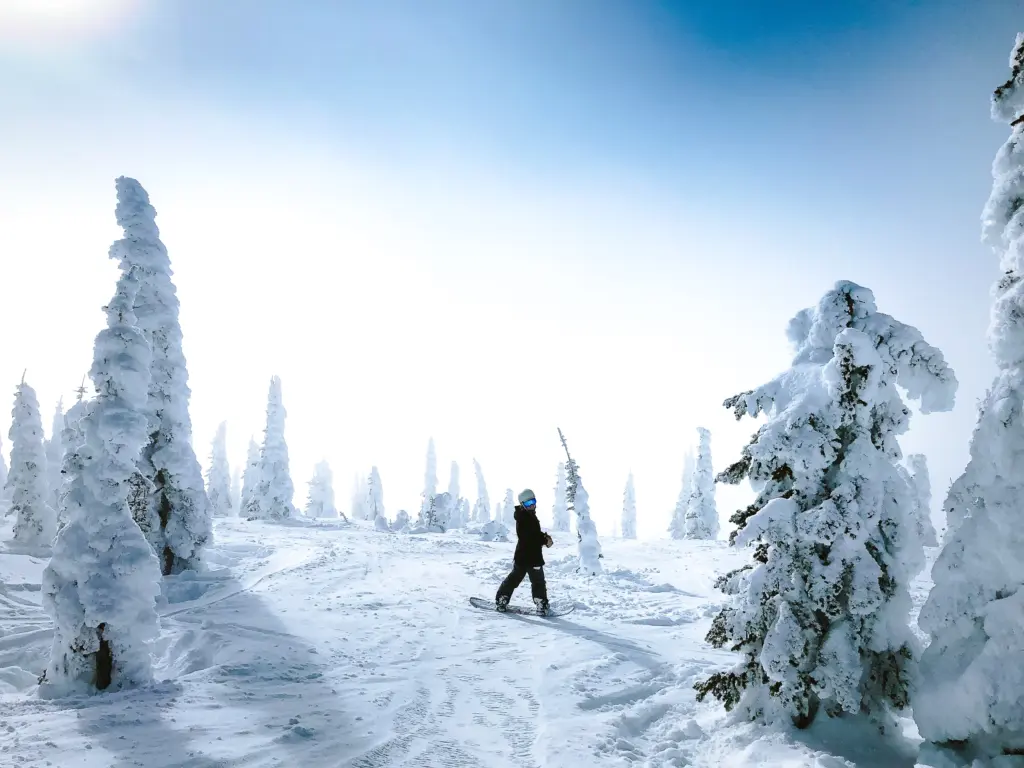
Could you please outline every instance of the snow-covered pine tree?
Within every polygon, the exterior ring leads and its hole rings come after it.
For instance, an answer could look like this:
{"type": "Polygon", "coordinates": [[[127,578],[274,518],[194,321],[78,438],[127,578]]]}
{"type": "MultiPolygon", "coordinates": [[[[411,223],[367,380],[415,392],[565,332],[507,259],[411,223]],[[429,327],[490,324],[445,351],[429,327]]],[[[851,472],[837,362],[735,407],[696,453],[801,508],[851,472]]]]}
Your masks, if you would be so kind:
{"type": "Polygon", "coordinates": [[[276,376],[272,376],[269,389],[266,424],[259,466],[259,482],[254,493],[249,516],[260,519],[281,520],[296,517],[296,511],[293,503],[294,488],[290,473],[289,454],[285,436],[285,423],[287,412],[283,404],[281,380],[276,376]]]}
{"type": "Polygon", "coordinates": [[[238,511],[242,509],[241,505],[242,487],[242,473],[239,467],[235,466],[231,473],[230,494],[232,506],[234,510],[238,511]]]}
{"type": "MultiPolygon", "coordinates": [[[[91,376],[97,394],[80,423],[85,438],[79,449],[80,470],[74,477],[67,497],[68,521],[55,538],[53,555],[42,577],[42,604],[55,622],[50,659],[40,689],[44,695],[86,690],[118,689],[148,682],[152,679],[150,642],[160,635],[155,601],[160,592],[161,573],[157,557],[133,518],[128,504],[129,480],[137,470],[137,458],[148,439],[146,409],[151,357],[148,340],[137,326],[133,308],[139,283],[139,268],[113,248],[110,256],[119,259],[122,272],[113,298],[106,307],[107,327],[96,336],[91,376]]],[[[144,202],[119,182],[118,187],[118,220],[126,224],[144,202]]]]}
{"type": "Polygon", "coordinates": [[[623,508],[621,522],[621,536],[625,539],[637,539],[637,531],[636,504],[633,472],[630,472],[627,481],[624,492],[623,508]]]}
{"type": "Polygon", "coordinates": [[[431,532],[444,533],[447,529],[447,522],[451,504],[451,499],[448,492],[436,493],[431,497],[429,506],[421,514],[421,518],[418,522],[417,529],[431,532]]]}
{"type": "Polygon", "coordinates": [[[877,311],[871,291],[842,280],[814,308],[801,311],[790,323],[789,336],[797,351],[790,369],[767,384],[724,401],[737,417],[767,415],[767,419],[743,451],[741,459],[720,474],[718,480],[735,484],[747,478],[760,490],[753,504],[731,516],[738,528],[731,538],[737,546],[755,545],[752,570],[720,578],[718,585],[736,595],[733,605],[718,614],[706,639],[713,645],[742,652],[740,665],[695,684],[700,701],[710,693],[731,709],[739,704],[750,717],[786,717],[799,727],[809,726],[822,706],[827,714],[864,713],[884,724],[892,708],[905,708],[916,640],[909,627],[909,581],[923,566],[923,553],[911,515],[913,501],[895,466],[901,456],[897,436],[907,430],[910,416],[897,385],[927,413],[952,409],[957,382],[940,351],[928,345],[917,330],[877,311]],[[726,589],[739,577],[744,588],[726,589]]]}
{"type": "Polygon", "coordinates": [[[71,489],[75,479],[83,467],[82,448],[85,440],[81,422],[87,411],[88,404],[84,399],[85,391],[84,382],[77,392],[77,401],[68,411],[64,419],[64,427],[61,434],[62,448],[62,456],[61,473],[62,483],[58,494],[57,523],[58,530],[64,527],[68,519],[68,502],[71,489]]]}
{"type": "Polygon", "coordinates": [[[230,468],[227,453],[227,422],[222,422],[219,426],[212,444],[210,464],[207,474],[207,494],[213,515],[217,517],[227,517],[234,516],[236,512],[232,503],[230,468]]]}
{"type": "Polygon", "coordinates": [[[411,519],[409,513],[403,509],[397,513],[392,525],[392,530],[397,531],[406,531],[410,528],[411,519]]]}
{"type": "Polygon", "coordinates": [[[565,463],[559,463],[556,478],[556,485],[554,489],[554,502],[552,510],[552,530],[556,532],[568,532],[570,528],[570,518],[566,499],[567,485],[565,463]]]}
{"type": "Polygon", "coordinates": [[[436,510],[433,505],[432,501],[437,492],[438,481],[437,476],[437,466],[434,439],[430,438],[428,444],[424,488],[421,498],[421,504],[420,523],[424,525],[427,518],[426,512],[433,509],[436,516],[436,510]]]}
{"type": "Polygon", "coordinates": [[[490,512],[490,502],[485,480],[481,467],[478,461],[474,459],[474,468],[478,489],[477,498],[473,510],[473,518],[475,522],[484,524],[490,521],[491,517],[490,512]]]}
{"type": "Polygon", "coordinates": [[[5,514],[9,514],[9,509],[8,505],[9,499],[9,493],[7,488],[8,472],[7,464],[3,455],[3,440],[0,436],[0,508],[5,514]]]}
{"type": "Polygon", "coordinates": [[[259,484],[260,474],[260,457],[261,453],[259,444],[251,436],[248,448],[246,463],[242,475],[242,481],[239,504],[239,515],[246,517],[252,516],[255,506],[255,493],[259,484]]]}
{"type": "Polygon", "coordinates": [[[570,511],[575,514],[578,540],[579,570],[589,575],[596,575],[603,571],[599,560],[602,556],[596,528],[589,515],[589,497],[583,486],[578,470],[578,466],[571,456],[564,436],[559,427],[558,434],[567,456],[566,468],[567,478],[567,504],[570,511]]]}
{"type": "Polygon", "coordinates": [[[116,180],[119,202],[117,218],[126,235],[111,246],[111,256],[138,270],[139,285],[134,307],[139,328],[144,334],[152,349],[151,373],[146,413],[149,423],[149,443],[143,449],[130,500],[134,517],[157,555],[164,575],[199,568],[202,551],[212,536],[211,513],[199,462],[192,447],[192,430],[189,408],[190,391],[179,320],[179,306],[169,258],[155,222],[156,213],[145,190],[134,178],[121,177],[116,180]]]}
{"type": "Polygon", "coordinates": [[[945,504],[949,518],[942,549],[932,569],[933,587],[919,615],[919,626],[932,638],[920,662],[920,681],[913,700],[914,716],[922,737],[936,747],[947,746],[960,752],[958,764],[990,764],[989,757],[1024,754],[1024,543],[1024,281],[1024,34],[1017,35],[1010,59],[1011,77],[993,93],[991,108],[993,119],[1010,123],[1012,133],[996,155],[992,168],[993,186],[983,214],[983,237],[1000,259],[1000,276],[993,289],[988,341],[996,366],[996,378],[980,404],[967,467],[951,488],[945,504]]]}
{"type": "Polygon", "coordinates": [[[367,485],[367,496],[366,501],[367,517],[374,520],[375,527],[379,530],[388,528],[383,493],[382,481],[377,466],[372,466],[367,485]],[[383,527],[381,521],[385,522],[383,527]]]}
{"type": "Polygon", "coordinates": [[[36,549],[50,547],[56,532],[56,514],[49,502],[50,496],[47,478],[47,466],[42,425],[38,402],[35,392],[23,379],[16,390],[15,400],[9,437],[11,441],[11,465],[8,480],[11,513],[16,516],[12,542],[18,546],[36,549]]]}
{"type": "Polygon", "coordinates": [[[681,490],[673,513],[668,531],[673,539],[685,539],[685,519],[693,488],[693,477],[696,464],[693,452],[689,449],[685,455],[681,490]]]}
{"type": "Polygon", "coordinates": [[[507,489],[503,500],[501,504],[501,520],[510,530],[515,528],[515,507],[516,505],[515,494],[512,489],[507,489]]]}
{"type": "Polygon", "coordinates": [[[49,494],[47,502],[54,511],[58,510],[62,479],[61,470],[63,459],[63,445],[62,438],[65,416],[61,398],[56,407],[51,423],[50,439],[45,442],[45,449],[47,465],[46,477],[49,494]]]}
{"type": "Polygon", "coordinates": [[[498,519],[487,521],[480,529],[480,538],[483,541],[500,542],[508,542],[509,529],[498,519]]]}
{"type": "Polygon", "coordinates": [[[336,507],[333,486],[333,476],[329,464],[325,459],[316,464],[313,476],[309,484],[307,503],[305,509],[305,516],[312,518],[337,518],[339,515],[336,507]]]}
{"type": "Polygon", "coordinates": [[[351,518],[357,520],[363,520],[372,519],[372,510],[368,503],[370,489],[369,486],[369,478],[365,476],[361,473],[357,472],[354,477],[351,494],[351,518]]]}
{"type": "Polygon", "coordinates": [[[931,488],[926,456],[922,454],[911,454],[906,457],[906,466],[898,466],[900,473],[908,484],[915,502],[914,507],[919,536],[923,545],[927,547],[938,547],[937,533],[931,519],[931,488]]]}
{"type": "Polygon", "coordinates": [[[715,479],[713,471],[710,443],[710,431],[702,427],[698,427],[699,445],[696,463],[692,478],[691,489],[684,519],[684,539],[713,540],[717,538],[720,526],[715,497],[715,479]]]}
{"type": "Polygon", "coordinates": [[[449,528],[462,528],[468,523],[463,514],[463,508],[460,485],[460,473],[458,463],[452,460],[448,490],[448,493],[452,500],[452,506],[450,511],[449,528]]]}

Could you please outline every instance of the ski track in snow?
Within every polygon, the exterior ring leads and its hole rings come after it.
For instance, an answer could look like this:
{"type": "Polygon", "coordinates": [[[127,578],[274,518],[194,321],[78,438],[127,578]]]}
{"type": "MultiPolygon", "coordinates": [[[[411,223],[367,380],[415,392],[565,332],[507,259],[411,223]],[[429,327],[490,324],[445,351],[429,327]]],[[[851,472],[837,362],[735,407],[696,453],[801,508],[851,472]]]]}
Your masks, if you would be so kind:
{"type": "MultiPolygon", "coordinates": [[[[872,753],[860,763],[828,754],[828,733],[814,746],[751,724],[725,727],[720,707],[695,702],[692,683],[710,670],[733,663],[733,655],[711,649],[702,641],[712,617],[726,598],[711,587],[714,576],[746,561],[747,554],[714,542],[604,542],[606,575],[588,580],[576,575],[571,535],[549,552],[547,574],[552,600],[573,599],[577,609],[566,617],[542,618],[489,613],[468,605],[469,596],[491,597],[509,567],[513,544],[480,542],[460,534],[415,536],[377,533],[368,524],[301,526],[219,519],[207,573],[168,579],[161,608],[163,635],[154,647],[157,681],[145,689],[56,701],[39,700],[34,688],[49,651],[50,622],[38,605],[43,559],[0,554],[0,764],[14,766],[123,767],[317,766],[451,768],[544,768],[568,766],[879,765],[913,766],[898,755],[872,753]]],[[[529,603],[529,585],[523,584],[513,602],[529,603]]]]}

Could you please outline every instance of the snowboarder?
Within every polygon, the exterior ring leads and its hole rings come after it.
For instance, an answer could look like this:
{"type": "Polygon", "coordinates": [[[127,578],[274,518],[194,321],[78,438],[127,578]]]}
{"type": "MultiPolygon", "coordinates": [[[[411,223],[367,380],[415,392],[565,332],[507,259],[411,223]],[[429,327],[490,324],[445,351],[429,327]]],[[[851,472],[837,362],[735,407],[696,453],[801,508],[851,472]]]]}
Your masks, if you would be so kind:
{"type": "Polygon", "coordinates": [[[527,489],[518,494],[519,505],[514,508],[514,515],[518,540],[514,555],[513,569],[500,585],[496,595],[496,609],[504,613],[514,591],[526,576],[530,578],[532,597],[540,615],[546,614],[549,606],[547,595],[542,548],[553,546],[553,540],[549,534],[542,531],[536,513],[536,498],[533,490],[527,489]]]}

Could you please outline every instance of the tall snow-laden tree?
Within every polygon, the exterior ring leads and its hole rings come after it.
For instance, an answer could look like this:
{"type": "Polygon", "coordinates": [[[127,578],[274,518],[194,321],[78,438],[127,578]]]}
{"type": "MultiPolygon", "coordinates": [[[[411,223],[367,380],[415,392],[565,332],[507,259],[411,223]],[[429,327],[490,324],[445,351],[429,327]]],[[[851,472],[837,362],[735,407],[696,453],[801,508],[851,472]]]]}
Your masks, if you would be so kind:
{"type": "Polygon", "coordinates": [[[309,484],[307,503],[305,509],[305,516],[313,518],[337,518],[339,515],[336,507],[333,486],[333,476],[329,464],[324,460],[315,465],[314,474],[309,484]]]}
{"type": "Polygon", "coordinates": [[[452,460],[448,490],[448,493],[452,500],[452,505],[449,523],[449,528],[461,528],[468,524],[469,520],[467,519],[468,503],[461,497],[460,480],[460,472],[458,463],[452,460]]]}
{"type": "Polygon", "coordinates": [[[511,529],[515,527],[515,505],[516,507],[515,495],[512,489],[507,489],[500,508],[501,513],[500,518],[505,525],[511,529]]]}
{"type": "Polygon", "coordinates": [[[473,511],[473,517],[476,523],[485,523],[489,522],[491,518],[489,497],[484,476],[480,465],[478,461],[474,458],[474,467],[478,490],[476,500],[473,511]]]}
{"type": "Polygon", "coordinates": [[[937,533],[931,519],[931,488],[926,456],[922,454],[911,454],[906,457],[906,467],[902,466],[898,467],[901,474],[909,485],[914,502],[915,517],[918,529],[918,533],[923,545],[927,547],[938,547],[937,533]]]}
{"type": "Polygon", "coordinates": [[[431,437],[428,444],[424,488],[421,498],[421,522],[425,517],[426,510],[433,508],[432,501],[433,497],[437,494],[438,481],[437,476],[437,464],[434,440],[431,437]]]}
{"type": "Polygon", "coordinates": [[[242,481],[239,508],[239,515],[244,516],[250,516],[255,508],[255,494],[260,478],[260,457],[261,453],[259,444],[254,439],[250,437],[245,467],[242,474],[242,481]]]}
{"type": "Polygon", "coordinates": [[[11,441],[11,466],[8,478],[8,484],[11,513],[16,516],[12,541],[21,547],[40,548],[50,547],[56,532],[56,514],[49,502],[50,495],[47,478],[47,466],[42,425],[37,398],[34,390],[22,380],[16,390],[15,400],[9,437],[11,441]]]}
{"type": "Polygon", "coordinates": [[[62,447],[61,486],[58,494],[57,519],[58,530],[67,523],[71,488],[82,467],[82,449],[85,439],[81,422],[87,411],[88,402],[84,401],[85,389],[84,385],[77,390],[78,396],[76,402],[68,411],[64,419],[64,427],[61,434],[62,447]]]}
{"type": "Polygon", "coordinates": [[[672,514],[668,531],[673,539],[684,539],[686,530],[685,520],[690,501],[690,497],[693,491],[693,477],[696,464],[693,452],[688,450],[685,455],[681,490],[674,510],[672,514]]]}
{"type": "Polygon", "coordinates": [[[712,540],[717,538],[720,526],[715,497],[715,479],[713,471],[710,443],[710,433],[706,428],[698,428],[699,444],[696,463],[691,482],[691,489],[684,518],[684,537],[689,539],[712,540]]]}
{"type": "Polygon", "coordinates": [[[119,196],[118,221],[126,235],[111,246],[111,255],[137,270],[139,285],[134,308],[138,324],[152,350],[151,373],[147,403],[144,409],[149,423],[149,441],[142,451],[130,501],[134,517],[160,560],[163,575],[199,568],[203,549],[211,538],[211,513],[199,462],[192,447],[192,427],[189,412],[190,391],[179,320],[179,306],[169,258],[155,222],[156,213],[146,192],[136,180],[121,176],[116,182],[119,196]]]}
{"type": "Polygon", "coordinates": [[[637,539],[636,503],[633,472],[630,472],[627,481],[624,492],[623,508],[621,522],[621,534],[623,539],[637,539]]]}
{"type": "Polygon", "coordinates": [[[9,493],[7,488],[8,472],[8,467],[2,452],[3,446],[3,440],[0,436],[0,508],[5,514],[9,514],[9,493]]]}
{"type": "Polygon", "coordinates": [[[570,528],[570,519],[566,496],[567,484],[565,464],[559,462],[556,478],[556,485],[554,489],[554,502],[552,512],[552,530],[556,532],[568,532],[570,528]]]}
{"type": "Polygon", "coordinates": [[[374,519],[375,526],[379,528],[378,520],[382,519],[386,521],[386,512],[384,500],[382,483],[378,468],[374,465],[371,470],[367,483],[367,495],[366,499],[367,519],[374,519]]]}
{"type": "Polygon", "coordinates": [[[285,437],[285,423],[287,412],[283,404],[281,380],[276,376],[272,376],[269,389],[266,424],[259,466],[259,482],[254,493],[249,515],[258,519],[280,520],[295,517],[296,513],[293,502],[294,488],[290,473],[289,453],[285,437]]]}
{"type": "Polygon", "coordinates": [[[230,492],[230,496],[233,509],[237,511],[242,509],[241,505],[242,487],[242,470],[236,465],[231,473],[230,492]]]}
{"type": "Polygon", "coordinates": [[[589,575],[597,575],[603,571],[600,562],[601,548],[598,540],[596,527],[589,515],[589,497],[583,486],[578,470],[578,466],[571,456],[563,432],[558,428],[559,437],[567,456],[566,468],[567,478],[567,502],[569,510],[575,514],[578,542],[579,570],[589,575]]]}
{"type": "MultiPolygon", "coordinates": [[[[152,681],[150,642],[160,635],[155,601],[160,592],[161,573],[157,557],[133,518],[128,503],[130,479],[137,470],[137,458],[148,441],[147,398],[151,358],[149,343],[137,324],[133,310],[141,270],[114,247],[110,256],[119,259],[122,273],[114,296],[106,308],[107,327],[96,336],[91,377],[97,392],[80,423],[84,439],[78,450],[79,462],[67,496],[68,522],[56,536],[52,557],[42,577],[42,603],[55,623],[51,652],[40,690],[43,694],[123,688],[152,681]]],[[[118,220],[128,227],[144,201],[118,183],[118,220]]]]}
{"type": "Polygon", "coordinates": [[[236,515],[232,502],[230,468],[227,453],[227,422],[222,422],[219,426],[212,444],[210,464],[207,474],[207,494],[213,515],[217,517],[227,517],[236,515]]]}
{"type": "Polygon", "coordinates": [[[727,647],[744,655],[738,666],[696,684],[699,700],[712,694],[731,709],[738,704],[750,717],[788,718],[800,728],[811,724],[822,707],[828,715],[865,713],[884,725],[893,710],[906,707],[916,641],[909,627],[910,598],[907,585],[923,565],[923,553],[913,518],[913,500],[896,467],[901,455],[896,437],[907,430],[910,414],[898,387],[926,413],[952,409],[957,382],[940,351],[928,345],[917,330],[877,311],[871,291],[842,280],[814,308],[801,311],[790,323],[789,336],[797,351],[790,369],[769,383],[724,401],[738,418],[768,416],[735,463],[718,476],[720,481],[736,484],[747,478],[759,491],[753,504],[731,516],[738,529],[730,536],[735,545],[754,547],[752,567],[719,579],[718,586],[735,595],[733,604],[718,614],[706,639],[716,647],[727,647]]]}
{"type": "Polygon", "coordinates": [[[63,446],[62,435],[64,428],[65,417],[62,398],[57,404],[51,423],[50,439],[45,442],[47,468],[46,477],[49,494],[47,501],[49,505],[54,511],[58,510],[62,479],[61,470],[63,459],[63,446]]]}
{"type": "Polygon", "coordinates": [[[991,108],[993,119],[1010,123],[1012,133],[996,155],[992,168],[993,186],[983,214],[983,239],[1000,258],[1000,277],[993,288],[988,343],[996,365],[996,378],[979,406],[967,467],[951,488],[945,504],[949,521],[942,549],[931,571],[934,585],[919,615],[919,625],[932,639],[921,658],[919,683],[913,702],[915,720],[924,741],[958,750],[962,763],[1024,753],[1024,589],[1024,297],[1024,34],[1018,34],[1010,57],[1010,79],[994,91],[991,108]]]}

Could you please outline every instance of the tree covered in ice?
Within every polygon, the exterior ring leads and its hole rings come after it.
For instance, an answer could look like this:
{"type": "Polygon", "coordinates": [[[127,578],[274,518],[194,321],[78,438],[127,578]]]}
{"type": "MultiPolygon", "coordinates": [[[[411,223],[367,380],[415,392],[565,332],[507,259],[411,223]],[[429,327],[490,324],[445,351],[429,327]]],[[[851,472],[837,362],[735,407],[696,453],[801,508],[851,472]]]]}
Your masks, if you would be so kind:
{"type": "Polygon", "coordinates": [[[516,503],[515,494],[512,489],[507,489],[503,500],[501,503],[501,519],[504,524],[511,529],[515,527],[515,511],[516,503]]]}
{"type": "Polygon", "coordinates": [[[672,514],[668,531],[673,539],[685,539],[685,520],[693,488],[693,477],[696,463],[692,451],[688,450],[684,458],[684,466],[682,480],[682,487],[674,510],[672,514]]]}
{"type": "Polygon", "coordinates": [[[391,527],[395,531],[407,531],[409,528],[411,523],[411,519],[407,510],[401,509],[396,515],[391,527]]]}
{"type": "Polygon", "coordinates": [[[230,492],[230,496],[233,509],[237,511],[242,509],[241,505],[242,487],[242,470],[236,465],[231,473],[230,492]]]}
{"type": "Polygon", "coordinates": [[[3,440],[0,436],[0,507],[4,508],[5,514],[10,512],[7,506],[9,498],[9,492],[7,487],[8,475],[8,469],[6,461],[2,451],[3,447],[3,440]]]}
{"type": "Polygon", "coordinates": [[[305,516],[313,518],[338,518],[338,511],[335,505],[335,499],[333,487],[333,476],[329,464],[324,460],[315,465],[313,476],[309,484],[307,503],[305,509],[305,516]]]}
{"type": "Polygon", "coordinates": [[[360,472],[358,472],[354,475],[351,493],[350,511],[352,519],[361,520],[372,519],[372,512],[369,506],[369,478],[360,472]]]}
{"type": "Polygon", "coordinates": [[[212,444],[210,464],[207,474],[207,494],[213,515],[217,517],[227,517],[236,515],[232,502],[230,468],[227,453],[227,422],[222,422],[219,426],[212,444]]]}
{"type": "Polygon", "coordinates": [[[724,401],[737,417],[768,417],[736,461],[718,479],[735,485],[747,477],[759,492],[753,504],[731,517],[738,529],[730,538],[739,546],[753,546],[753,564],[743,575],[733,603],[716,616],[706,639],[717,647],[727,647],[744,655],[738,666],[697,683],[698,698],[713,694],[730,710],[738,704],[752,717],[788,717],[799,727],[809,726],[822,706],[827,714],[868,713],[883,724],[890,710],[906,706],[916,642],[909,627],[910,598],[907,584],[923,565],[923,553],[913,517],[913,500],[896,467],[901,455],[897,437],[908,429],[910,413],[897,387],[918,403],[922,413],[952,409],[957,382],[940,351],[928,345],[917,330],[877,311],[871,291],[843,280],[812,309],[802,310],[790,323],[789,336],[797,351],[790,369],[767,384],[724,401]]]}
{"type": "Polygon", "coordinates": [[[627,481],[624,492],[623,507],[621,522],[621,536],[625,539],[637,539],[637,531],[636,503],[633,472],[629,472],[627,481]]]}
{"type": "Polygon", "coordinates": [[[715,479],[713,470],[710,443],[710,433],[706,428],[698,428],[699,444],[696,462],[691,481],[691,488],[684,518],[684,539],[715,540],[719,531],[719,518],[715,498],[715,479]]]}
{"type": "MultiPolygon", "coordinates": [[[[114,296],[106,308],[107,327],[96,336],[91,377],[97,392],[81,422],[83,441],[79,450],[80,469],[75,475],[67,497],[68,521],[56,536],[52,557],[42,577],[42,603],[55,623],[51,652],[40,690],[44,693],[116,689],[149,682],[152,678],[150,644],[160,633],[155,601],[160,592],[161,571],[156,555],[132,516],[128,501],[130,479],[137,470],[137,458],[150,437],[146,409],[151,359],[150,346],[132,311],[142,272],[119,248],[111,248],[111,256],[119,260],[122,272],[114,296]]],[[[118,220],[128,228],[143,202],[131,187],[118,183],[118,220]]]]}
{"type": "Polygon", "coordinates": [[[57,404],[51,422],[50,438],[45,442],[45,449],[47,465],[46,477],[49,494],[47,501],[53,511],[58,510],[60,493],[62,484],[61,468],[63,460],[63,447],[62,435],[64,428],[65,415],[63,409],[62,398],[57,404]]]}
{"type": "Polygon", "coordinates": [[[937,534],[931,519],[931,488],[926,456],[922,454],[911,454],[906,457],[906,466],[899,466],[898,470],[910,487],[914,503],[915,518],[917,525],[919,537],[923,545],[927,547],[934,547],[938,546],[937,534]]]}
{"type": "Polygon", "coordinates": [[[477,498],[473,510],[473,518],[476,523],[485,523],[489,522],[491,518],[489,497],[484,476],[480,465],[478,461],[474,458],[474,469],[477,482],[477,498]]]}
{"type": "Polygon", "coordinates": [[[281,381],[279,377],[272,376],[269,389],[266,424],[259,466],[259,481],[253,495],[249,516],[259,519],[280,520],[295,517],[294,498],[294,487],[290,472],[289,453],[285,437],[285,423],[287,412],[283,403],[281,381]]]}
{"type": "Polygon", "coordinates": [[[558,433],[567,457],[566,465],[567,481],[567,502],[569,510],[576,515],[576,526],[578,541],[579,570],[589,575],[596,575],[602,572],[600,560],[602,556],[595,525],[590,517],[589,508],[589,498],[578,472],[578,466],[570,455],[566,440],[560,428],[558,433]]]}
{"type": "Polygon", "coordinates": [[[74,481],[81,469],[83,460],[81,452],[84,442],[82,420],[87,411],[87,403],[84,399],[85,389],[84,385],[78,389],[76,402],[65,415],[63,429],[61,434],[62,450],[61,477],[61,486],[58,493],[57,518],[57,528],[61,528],[66,524],[68,517],[68,501],[74,481]]]}
{"type": "Polygon", "coordinates": [[[432,500],[437,493],[438,482],[437,473],[437,461],[434,440],[430,438],[428,444],[424,485],[424,489],[421,495],[421,522],[425,517],[426,511],[432,507],[432,500]]]}
{"type": "Polygon", "coordinates": [[[260,458],[261,453],[259,444],[251,436],[248,448],[246,462],[242,475],[241,488],[239,504],[239,514],[243,516],[250,516],[254,509],[256,490],[259,484],[260,458]]]}
{"type": "Polygon", "coordinates": [[[1000,258],[1000,277],[993,287],[988,342],[996,367],[996,378],[980,404],[967,467],[951,488],[945,506],[950,517],[944,543],[931,572],[934,585],[919,616],[919,625],[932,640],[920,659],[920,683],[913,701],[915,719],[922,737],[933,744],[955,747],[964,755],[962,762],[1024,752],[1024,523],[1024,189],[1024,34],[1018,34],[1010,57],[1011,77],[992,95],[992,118],[1010,123],[1012,133],[996,155],[992,168],[993,186],[982,216],[984,240],[1000,258]]]}
{"type": "Polygon", "coordinates": [[[451,504],[451,498],[447,492],[433,494],[426,509],[421,511],[421,515],[417,523],[416,530],[422,532],[433,532],[442,533],[447,530],[451,504]]]}
{"type": "Polygon", "coordinates": [[[500,542],[507,542],[509,539],[509,530],[500,519],[495,519],[487,522],[480,529],[480,538],[483,541],[500,542]]]}
{"type": "Polygon", "coordinates": [[[11,441],[11,465],[8,477],[10,512],[16,517],[13,534],[13,542],[19,546],[33,548],[45,548],[51,546],[56,529],[56,514],[50,503],[51,496],[47,476],[47,465],[42,424],[37,397],[34,389],[22,380],[16,390],[9,437],[11,441]]]}
{"type": "Polygon", "coordinates": [[[130,500],[134,517],[159,558],[164,575],[199,568],[202,551],[211,537],[211,514],[200,467],[192,446],[192,430],[189,408],[190,391],[179,320],[179,306],[169,258],[155,222],[156,213],[146,192],[136,180],[121,176],[117,181],[119,203],[117,217],[125,236],[111,246],[111,255],[137,270],[139,284],[134,307],[139,328],[144,334],[152,350],[151,371],[147,403],[144,408],[149,424],[149,440],[141,454],[130,500]]]}
{"type": "Polygon", "coordinates": [[[384,503],[384,499],[382,483],[378,468],[374,465],[371,470],[367,483],[367,489],[366,506],[369,519],[373,519],[377,528],[381,528],[380,523],[381,519],[386,522],[386,511],[384,503]]]}
{"type": "Polygon", "coordinates": [[[559,463],[556,478],[556,484],[554,490],[554,501],[552,511],[552,530],[556,532],[568,532],[570,528],[570,519],[567,501],[567,481],[565,463],[559,463]]]}
{"type": "Polygon", "coordinates": [[[457,461],[452,461],[451,466],[448,493],[452,500],[452,506],[450,511],[449,528],[462,528],[470,523],[468,502],[461,496],[460,477],[460,471],[457,461]]]}

